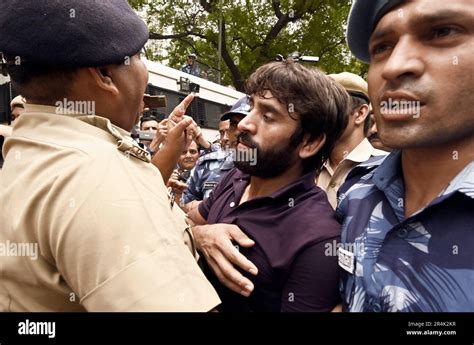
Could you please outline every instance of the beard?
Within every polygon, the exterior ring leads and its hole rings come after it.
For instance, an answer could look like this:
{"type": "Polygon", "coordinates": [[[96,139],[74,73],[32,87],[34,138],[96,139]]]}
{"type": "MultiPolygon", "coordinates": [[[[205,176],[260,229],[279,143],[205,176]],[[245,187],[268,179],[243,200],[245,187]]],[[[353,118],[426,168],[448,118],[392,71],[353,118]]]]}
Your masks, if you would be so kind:
{"type": "Polygon", "coordinates": [[[238,138],[241,143],[249,147],[249,149],[256,149],[257,155],[256,164],[250,164],[253,162],[247,161],[234,161],[235,166],[241,171],[250,175],[262,178],[273,178],[279,176],[285,172],[294,164],[296,164],[296,159],[297,157],[296,150],[301,141],[303,136],[297,129],[286,144],[266,150],[263,150],[260,145],[253,140],[248,132],[242,132],[238,138]]]}

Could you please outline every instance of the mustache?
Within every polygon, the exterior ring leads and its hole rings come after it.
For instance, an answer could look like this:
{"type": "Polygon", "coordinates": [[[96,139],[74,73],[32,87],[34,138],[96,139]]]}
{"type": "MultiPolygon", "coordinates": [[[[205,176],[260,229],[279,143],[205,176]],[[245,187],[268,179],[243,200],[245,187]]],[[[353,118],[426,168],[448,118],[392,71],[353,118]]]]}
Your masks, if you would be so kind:
{"type": "Polygon", "coordinates": [[[417,99],[421,101],[425,100],[429,95],[429,91],[425,87],[418,85],[413,81],[405,81],[402,85],[394,83],[388,84],[377,94],[377,101],[381,101],[386,93],[396,93],[400,92],[405,93],[411,95],[417,99]]]}
{"type": "Polygon", "coordinates": [[[381,140],[380,139],[378,135],[378,133],[374,133],[372,134],[368,137],[368,139],[369,141],[373,139],[381,140]]]}
{"type": "Polygon", "coordinates": [[[239,142],[251,148],[258,148],[258,144],[253,140],[248,132],[243,132],[238,135],[238,142],[239,142]]]}

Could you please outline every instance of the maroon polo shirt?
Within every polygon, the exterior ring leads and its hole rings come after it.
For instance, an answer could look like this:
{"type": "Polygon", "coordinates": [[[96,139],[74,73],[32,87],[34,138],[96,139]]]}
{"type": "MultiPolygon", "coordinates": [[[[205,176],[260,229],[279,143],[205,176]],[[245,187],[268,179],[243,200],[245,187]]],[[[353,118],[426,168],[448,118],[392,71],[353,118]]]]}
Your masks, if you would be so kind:
{"type": "Polygon", "coordinates": [[[256,265],[259,271],[257,276],[240,271],[254,283],[255,288],[250,297],[247,298],[233,292],[219,282],[205,262],[204,271],[222,299],[221,311],[330,311],[339,301],[339,270],[334,245],[340,241],[340,225],[336,220],[335,214],[328,201],[325,192],[315,185],[315,173],[311,172],[270,195],[249,200],[239,205],[240,200],[250,181],[250,176],[235,168],[224,177],[211,194],[209,198],[200,204],[199,211],[209,224],[224,223],[237,225],[245,234],[255,241],[255,245],[250,248],[239,247],[240,252],[256,265]]]}

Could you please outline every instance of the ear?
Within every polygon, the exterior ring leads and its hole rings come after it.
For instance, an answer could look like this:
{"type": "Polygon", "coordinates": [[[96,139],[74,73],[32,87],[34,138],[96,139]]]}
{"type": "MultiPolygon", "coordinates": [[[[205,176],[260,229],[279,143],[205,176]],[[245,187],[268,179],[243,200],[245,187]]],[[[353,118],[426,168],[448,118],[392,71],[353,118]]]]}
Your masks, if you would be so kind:
{"type": "Polygon", "coordinates": [[[310,157],[316,154],[322,147],[326,141],[326,136],[327,135],[323,134],[318,138],[314,139],[310,141],[308,135],[305,136],[302,144],[300,147],[299,152],[299,156],[301,159],[305,159],[310,157]]]}
{"type": "Polygon", "coordinates": [[[113,66],[102,66],[104,67],[88,68],[88,70],[96,87],[101,89],[114,95],[118,95],[119,91],[113,80],[113,66]]]}
{"type": "Polygon", "coordinates": [[[354,115],[354,120],[356,125],[363,125],[365,121],[365,120],[369,114],[369,107],[367,104],[363,104],[365,105],[360,106],[354,115]]]}

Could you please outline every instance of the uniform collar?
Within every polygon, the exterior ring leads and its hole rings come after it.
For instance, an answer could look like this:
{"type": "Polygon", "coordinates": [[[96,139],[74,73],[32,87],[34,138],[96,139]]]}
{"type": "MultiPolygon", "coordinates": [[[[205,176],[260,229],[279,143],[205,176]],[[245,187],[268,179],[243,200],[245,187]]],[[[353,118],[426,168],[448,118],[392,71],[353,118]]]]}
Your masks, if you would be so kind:
{"type": "Polygon", "coordinates": [[[457,191],[462,193],[471,198],[474,199],[474,161],[471,161],[450,183],[446,189],[441,195],[448,195],[452,193],[457,191]]]}
{"type": "Polygon", "coordinates": [[[380,190],[384,190],[396,179],[402,177],[401,164],[401,150],[394,150],[387,156],[379,166],[375,169],[373,177],[375,184],[380,190]]]}
{"type": "MultiPolygon", "coordinates": [[[[391,153],[390,153],[375,171],[373,176],[375,185],[382,191],[386,189],[391,183],[397,179],[402,177],[401,154],[401,150],[395,150],[391,153]]],[[[464,167],[464,169],[453,178],[446,189],[440,194],[440,197],[447,196],[455,192],[459,192],[464,194],[469,197],[474,199],[474,161],[472,161],[464,167]]]]}
{"type": "MultiPolygon", "coordinates": [[[[357,164],[365,162],[372,157],[377,156],[386,156],[388,153],[384,151],[376,149],[370,143],[366,137],[341,161],[338,166],[345,161],[349,161],[357,164]]],[[[323,163],[323,167],[332,177],[335,173],[329,163],[329,158],[323,163]]]]}
{"type": "Polygon", "coordinates": [[[367,138],[364,138],[361,143],[357,146],[349,153],[345,159],[357,163],[361,163],[367,161],[371,156],[388,155],[385,151],[378,150],[373,147],[367,138]]]}

